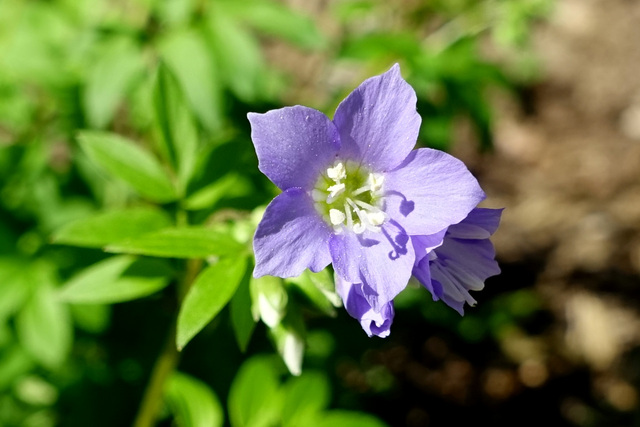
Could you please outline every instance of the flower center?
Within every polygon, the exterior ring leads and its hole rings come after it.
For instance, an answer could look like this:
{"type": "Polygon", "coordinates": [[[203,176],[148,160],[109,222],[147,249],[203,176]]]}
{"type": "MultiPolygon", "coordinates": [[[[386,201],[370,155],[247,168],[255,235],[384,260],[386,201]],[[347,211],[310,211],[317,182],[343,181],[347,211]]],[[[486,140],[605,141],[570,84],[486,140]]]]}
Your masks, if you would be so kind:
{"type": "Polygon", "coordinates": [[[358,163],[337,161],[333,166],[327,168],[326,173],[320,175],[312,192],[312,196],[317,210],[329,224],[331,224],[336,232],[341,232],[345,227],[355,233],[360,234],[367,230],[378,232],[382,231],[380,226],[386,221],[386,215],[378,206],[382,196],[383,175],[369,172],[358,163]]]}

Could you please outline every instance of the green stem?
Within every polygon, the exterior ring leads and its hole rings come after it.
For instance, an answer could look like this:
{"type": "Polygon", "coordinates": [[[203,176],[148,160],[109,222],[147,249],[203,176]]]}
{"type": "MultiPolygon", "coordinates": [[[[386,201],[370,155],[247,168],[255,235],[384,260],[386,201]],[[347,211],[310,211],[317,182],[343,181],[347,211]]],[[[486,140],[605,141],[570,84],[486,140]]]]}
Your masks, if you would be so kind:
{"type": "MultiPolygon", "coordinates": [[[[176,346],[176,319],[172,323],[162,352],[158,358],[152,371],[151,376],[143,397],[139,411],[134,422],[133,427],[150,427],[154,426],[161,404],[164,392],[165,383],[177,366],[179,361],[180,356],[176,346]]],[[[201,269],[202,264],[202,260],[190,259],[186,263],[186,270],[184,275],[178,286],[177,293],[178,307],[180,307],[186,293],[201,269]]]]}
{"type": "Polygon", "coordinates": [[[150,427],[155,425],[156,418],[161,405],[164,388],[166,381],[177,366],[179,358],[179,354],[175,342],[175,322],[173,322],[163,350],[154,367],[138,413],[133,426],[136,427],[150,427]]]}

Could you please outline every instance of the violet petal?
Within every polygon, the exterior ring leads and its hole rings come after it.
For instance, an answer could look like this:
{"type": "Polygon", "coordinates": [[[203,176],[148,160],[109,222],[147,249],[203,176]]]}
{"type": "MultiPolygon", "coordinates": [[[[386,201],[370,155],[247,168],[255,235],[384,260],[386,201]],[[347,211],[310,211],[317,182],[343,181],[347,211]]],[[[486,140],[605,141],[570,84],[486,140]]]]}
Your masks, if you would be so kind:
{"type": "Polygon", "coordinates": [[[338,133],[333,123],[321,112],[304,106],[295,106],[272,110],[263,114],[249,113],[248,118],[251,124],[251,137],[254,144],[259,162],[259,169],[275,184],[283,190],[293,187],[300,187],[306,190],[310,190],[316,182],[320,174],[331,164],[340,146],[338,133]]]}
{"type": "Polygon", "coordinates": [[[332,229],[323,221],[314,208],[311,198],[301,188],[289,188],[279,195],[268,205],[263,218],[256,231],[254,238],[254,249],[256,261],[254,276],[272,275],[284,278],[298,276],[307,268],[315,272],[322,270],[331,262],[328,244],[332,229]]]}
{"type": "Polygon", "coordinates": [[[334,122],[340,134],[342,146],[340,152],[341,157],[360,162],[374,172],[383,172],[393,169],[403,161],[415,145],[420,127],[421,119],[416,110],[416,95],[414,89],[401,77],[398,63],[384,74],[367,79],[344,99],[337,108],[334,118],[334,122]]]}
{"type": "Polygon", "coordinates": [[[385,195],[385,210],[390,217],[398,221],[410,235],[428,235],[436,233],[463,220],[467,215],[485,196],[477,181],[461,161],[443,152],[426,148],[413,150],[401,165],[393,171],[386,174],[384,187],[385,195]],[[411,205],[413,209],[407,210],[406,205],[411,205]]]}

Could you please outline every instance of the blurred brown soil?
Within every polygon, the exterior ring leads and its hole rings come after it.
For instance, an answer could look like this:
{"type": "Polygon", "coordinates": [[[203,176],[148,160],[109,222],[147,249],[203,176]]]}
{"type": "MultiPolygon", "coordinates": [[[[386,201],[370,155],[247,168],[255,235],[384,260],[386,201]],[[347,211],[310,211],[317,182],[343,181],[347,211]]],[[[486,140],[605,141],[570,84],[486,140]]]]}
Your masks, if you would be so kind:
{"type": "Polygon", "coordinates": [[[487,206],[506,207],[501,226],[494,239],[499,259],[504,263],[535,264],[538,271],[535,286],[554,318],[543,359],[557,354],[577,365],[586,366],[593,374],[590,386],[595,396],[619,411],[637,411],[640,361],[634,352],[640,345],[640,2],[620,0],[560,0],[549,22],[540,25],[535,34],[535,50],[543,65],[543,81],[522,93],[521,102],[499,100],[496,128],[495,153],[479,156],[463,145],[456,148],[457,154],[473,166],[489,196],[487,206]]]}

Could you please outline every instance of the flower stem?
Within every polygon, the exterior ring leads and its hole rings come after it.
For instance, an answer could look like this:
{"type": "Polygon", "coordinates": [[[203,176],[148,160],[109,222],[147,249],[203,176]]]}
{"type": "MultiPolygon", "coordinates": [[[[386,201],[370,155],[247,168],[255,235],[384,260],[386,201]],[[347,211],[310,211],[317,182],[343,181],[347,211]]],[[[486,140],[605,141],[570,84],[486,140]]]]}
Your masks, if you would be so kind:
{"type": "MultiPolygon", "coordinates": [[[[177,316],[172,322],[163,349],[154,366],[137,415],[132,427],[150,427],[154,426],[162,401],[165,383],[177,366],[179,361],[180,355],[177,349],[176,342],[176,334],[177,316]]],[[[192,259],[188,259],[186,263],[185,273],[182,279],[178,284],[177,295],[178,308],[180,307],[185,295],[201,269],[202,264],[202,260],[192,259]]]]}
{"type": "Polygon", "coordinates": [[[161,405],[164,388],[166,381],[174,370],[178,363],[179,355],[175,342],[175,322],[172,322],[169,333],[162,352],[157,360],[155,364],[137,416],[133,425],[135,427],[150,427],[155,425],[156,417],[161,405]]]}

